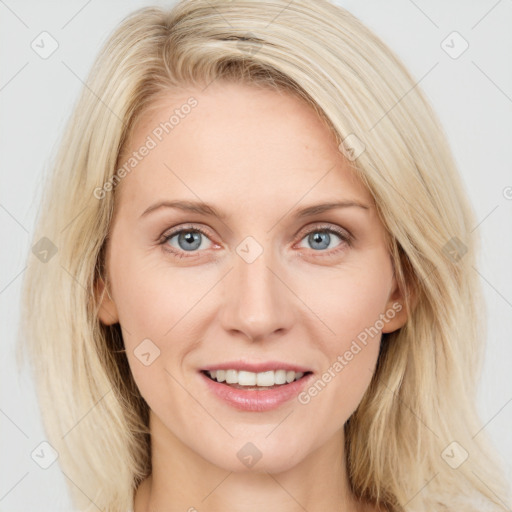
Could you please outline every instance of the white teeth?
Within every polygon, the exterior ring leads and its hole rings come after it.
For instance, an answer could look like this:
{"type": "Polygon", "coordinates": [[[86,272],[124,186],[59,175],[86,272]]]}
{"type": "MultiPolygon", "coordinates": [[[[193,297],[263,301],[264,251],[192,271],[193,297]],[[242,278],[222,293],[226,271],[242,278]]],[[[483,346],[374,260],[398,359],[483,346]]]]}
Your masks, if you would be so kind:
{"type": "Polygon", "coordinates": [[[247,371],[239,371],[232,369],[226,370],[216,370],[207,372],[213,380],[220,382],[226,382],[226,384],[237,384],[243,386],[271,387],[275,385],[281,385],[286,383],[290,383],[301,378],[304,374],[303,372],[285,371],[287,370],[268,371],[256,373],[247,371]]]}
{"type": "Polygon", "coordinates": [[[243,371],[239,371],[238,374],[238,383],[239,385],[248,386],[255,386],[256,384],[256,380],[257,374],[253,373],[254,372],[243,371]]]}
{"type": "Polygon", "coordinates": [[[274,380],[275,384],[282,384],[286,383],[286,370],[279,370],[274,372],[274,380]]]}
{"type": "Polygon", "coordinates": [[[268,371],[266,372],[261,372],[256,374],[256,382],[258,386],[273,386],[275,383],[275,375],[274,377],[275,372],[273,371],[268,371]]]}
{"type": "Polygon", "coordinates": [[[231,384],[237,384],[238,382],[238,372],[235,370],[226,370],[226,383],[231,384]]]}

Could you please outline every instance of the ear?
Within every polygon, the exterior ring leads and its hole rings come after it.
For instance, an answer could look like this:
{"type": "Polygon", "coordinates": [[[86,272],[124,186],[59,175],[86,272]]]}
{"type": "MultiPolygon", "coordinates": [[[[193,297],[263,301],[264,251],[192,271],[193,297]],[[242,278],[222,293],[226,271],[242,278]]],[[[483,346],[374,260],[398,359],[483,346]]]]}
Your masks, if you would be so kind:
{"type": "MultiPolygon", "coordinates": [[[[388,299],[386,306],[385,315],[388,319],[384,324],[382,331],[384,333],[390,333],[395,331],[405,325],[410,313],[406,308],[404,291],[400,288],[396,280],[395,276],[393,276],[393,287],[388,299]]],[[[410,307],[414,307],[416,300],[414,292],[410,289],[409,301],[410,307]]]]}
{"type": "Polygon", "coordinates": [[[112,325],[119,322],[118,312],[114,301],[110,295],[108,288],[105,284],[104,280],[100,277],[99,277],[95,284],[95,288],[96,298],[100,305],[98,316],[101,322],[105,325],[112,325]]]}

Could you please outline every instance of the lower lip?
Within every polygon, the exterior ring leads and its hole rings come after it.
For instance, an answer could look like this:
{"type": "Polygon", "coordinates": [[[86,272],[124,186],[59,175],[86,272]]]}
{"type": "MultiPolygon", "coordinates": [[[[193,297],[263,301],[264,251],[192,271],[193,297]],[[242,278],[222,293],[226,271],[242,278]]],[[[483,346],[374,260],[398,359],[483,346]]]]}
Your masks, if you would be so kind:
{"type": "Polygon", "coordinates": [[[239,410],[257,412],[262,412],[275,409],[297,396],[313,376],[313,374],[309,374],[294,382],[270,389],[254,390],[246,390],[230,387],[231,386],[212,380],[203,373],[199,372],[201,376],[210,390],[218,397],[231,406],[239,410]]]}

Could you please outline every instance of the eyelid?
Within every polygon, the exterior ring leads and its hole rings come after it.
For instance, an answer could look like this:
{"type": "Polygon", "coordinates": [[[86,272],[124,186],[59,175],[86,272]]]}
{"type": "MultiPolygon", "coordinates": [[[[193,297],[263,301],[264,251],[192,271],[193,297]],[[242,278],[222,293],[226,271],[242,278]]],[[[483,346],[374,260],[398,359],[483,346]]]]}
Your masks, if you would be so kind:
{"type": "Polygon", "coordinates": [[[185,224],[176,226],[167,230],[163,232],[159,239],[167,239],[183,231],[197,231],[202,233],[206,236],[210,236],[209,235],[208,231],[200,225],[191,223],[187,223],[185,224]]]}
{"type": "Polygon", "coordinates": [[[314,222],[300,229],[295,236],[296,237],[302,235],[304,232],[304,236],[301,236],[300,240],[312,232],[319,231],[330,231],[335,233],[347,242],[351,242],[355,239],[351,232],[344,228],[335,224],[328,223],[322,222],[314,222]]]}

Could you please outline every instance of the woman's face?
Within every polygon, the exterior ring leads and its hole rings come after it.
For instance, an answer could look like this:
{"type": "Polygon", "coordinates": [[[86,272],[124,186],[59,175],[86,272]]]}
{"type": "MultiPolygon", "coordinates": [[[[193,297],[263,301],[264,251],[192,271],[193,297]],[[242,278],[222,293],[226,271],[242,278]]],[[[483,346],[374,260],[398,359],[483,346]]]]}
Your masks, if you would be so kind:
{"type": "Polygon", "coordinates": [[[116,207],[107,254],[111,301],[106,295],[99,315],[104,324],[120,322],[129,363],[140,392],[150,407],[152,435],[160,445],[179,446],[224,469],[239,472],[254,468],[275,473],[293,467],[330,441],[342,439],[342,427],[359,404],[371,380],[378,356],[381,333],[395,330],[405,323],[405,309],[396,303],[401,299],[385,242],[385,233],[370,195],[350,169],[333,136],[311,108],[295,97],[267,89],[216,81],[202,92],[194,89],[166,96],[139,123],[119,164],[128,170],[117,188],[116,207]],[[204,370],[224,370],[215,374],[223,383],[214,382],[204,370]],[[326,209],[321,204],[346,203],[339,207],[326,209]],[[181,202],[188,208],[170,207],[170,202],[181,202]]]}

